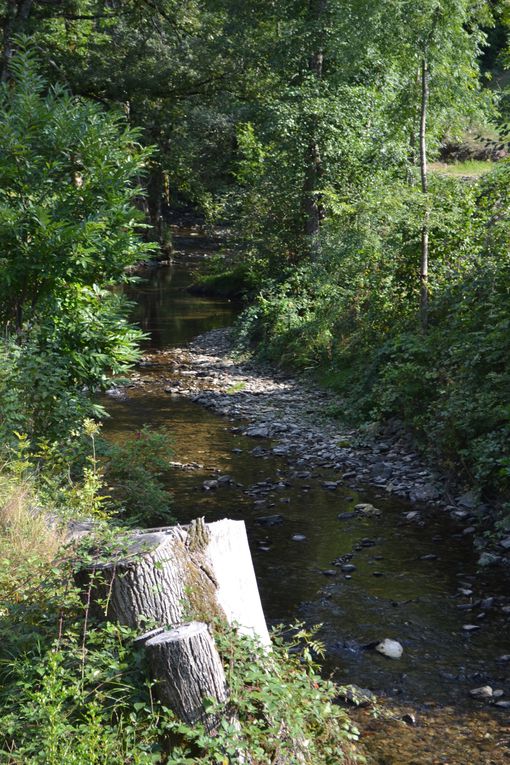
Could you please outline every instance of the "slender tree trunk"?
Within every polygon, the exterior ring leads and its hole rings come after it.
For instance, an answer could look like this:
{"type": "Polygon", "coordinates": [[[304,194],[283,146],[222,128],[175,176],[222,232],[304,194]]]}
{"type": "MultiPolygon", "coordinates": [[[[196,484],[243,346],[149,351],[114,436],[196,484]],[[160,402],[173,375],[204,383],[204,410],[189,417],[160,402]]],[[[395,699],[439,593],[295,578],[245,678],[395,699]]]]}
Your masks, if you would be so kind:
{"type": "Polygon", "coordinates": [[[312,138],[309,142],[307,149],[305,175],[303,190],[304,195],[303,202],[303,207],[305,215],[305,234],[310,237],[312,251],[317,243],[322,215],[322,206],[317,191],[318,183],[322,173],[322,167],[318,143],[312,138]]]}
{"type": "Polygon", "coordinates": [[[28,19],[33,5],[33,0],[8,0],[7,5],[6,21],[4,26],[2,60],[2,66],[0,76],[0,82],[6,82],[10,76],[10,62],[14,53],[15,48],[13,40],[14,35],[23,31],[23,26],[28,19]]]}
{"type": "Polygon", "coordinates": [[[164,186],[164,178],[162,169],[159,164],[155,164],[151,170],[148,181],[148,205],[150,220],[153,230],[154,238],[157,242],[161,242],[163,226],[162,209],[164,186]]]}
{"type": "MultiPolygon", "coordinates": [[[[318,257],[320,224],[323,217],[323,209],[318,190],[323,171],[319,144],[317,136],[318,128],[317,118],[313,118],[311,130],[305,157],[305,170],[303,188],[303,210],[305,218],[304,229],[306,235],[309,239],[310,257],[314,260],[318,257]]],[[[327,8],[327,0],[309,0],[309,12],[310,22],[314,29],[315,41],[316,48],[311,54],[308,61],[308,68],[319,83],[323,75],[324,55],[320,39],[320,26],[327,8]]]]}
{"type": "Polygon", "coordinates": [[[429,69],[426,55],[423,56],[421,71],[421,106],[419,140],[420,146],[420,169],[422,194],[424,195],[425,209],[422,226],[421,239],[420,289],[420,318],[422,329],[426,331],[428,324],[428,274],[429,252],[429,223],[430,213],[428,207],[428,176],[426,135],[427,115],[429,96],[429,69]]]}

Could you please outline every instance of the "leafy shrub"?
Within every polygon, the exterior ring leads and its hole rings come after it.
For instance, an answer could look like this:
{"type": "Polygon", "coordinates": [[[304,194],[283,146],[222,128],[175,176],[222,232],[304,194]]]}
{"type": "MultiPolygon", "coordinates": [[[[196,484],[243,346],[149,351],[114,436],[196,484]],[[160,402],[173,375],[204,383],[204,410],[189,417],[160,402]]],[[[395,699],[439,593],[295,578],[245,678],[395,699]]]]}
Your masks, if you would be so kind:
{"type": "Polygon", "coordinates": [[[161,523],[170,523],[174,520],[171,511],[171,493],[165,488],[164,477],[168,475],[172,441],[171,436],[166,429],[155,430],[145,425],[140,431],[118,443],[103,441],[101,445],[105,475],[110,496],[120,511],[124,519],[134,523],[154,525],[161,523]]]}

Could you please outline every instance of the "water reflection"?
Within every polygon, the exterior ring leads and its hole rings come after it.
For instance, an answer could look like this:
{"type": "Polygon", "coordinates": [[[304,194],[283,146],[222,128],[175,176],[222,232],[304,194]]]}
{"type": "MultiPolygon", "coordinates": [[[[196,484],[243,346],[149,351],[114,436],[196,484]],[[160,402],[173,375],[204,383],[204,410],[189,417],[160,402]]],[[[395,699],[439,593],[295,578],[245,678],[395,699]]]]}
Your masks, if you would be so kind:
{"type": "Polygon", "coordinates": [[[145,347],[157,348],[184,345],[201,332],[230,325],[239,311],[239,307],[235,303],[223,300],[192,295],[186,290],[191,281],[189,263],[183,261],[163,267],[148,269],[142,273],[140,283],[129,288],[126,295],[135,303],[132,318],[148,336],[145,347]]]}

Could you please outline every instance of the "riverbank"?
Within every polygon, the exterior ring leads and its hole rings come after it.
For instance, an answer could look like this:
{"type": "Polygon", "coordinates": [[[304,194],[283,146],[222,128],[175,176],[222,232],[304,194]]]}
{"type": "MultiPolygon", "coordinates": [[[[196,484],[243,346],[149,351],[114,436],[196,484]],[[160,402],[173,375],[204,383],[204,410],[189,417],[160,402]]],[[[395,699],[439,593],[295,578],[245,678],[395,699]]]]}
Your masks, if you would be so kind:
{"type": "MultiPolygon", "coordinates": [[[[423,522],[429,507],[440,508],[456,522],[466,535],[475,538],[481,515],[486,509],[471,492],[453,493],[447,480],[425,464],[413,447],[411,437],[399,427],[387,427],[383,434],[344,426],[327,413],[337,409],[342,402],[335,394],[249,358],[241,359],[235,355],[232,331],[226,327],[202,334],[184,348],[162,350],[145,357],[145,369],[165,362],[165,357],[171,356],[174,370],[181,373],[165,390],[169,395],[185,397],[223,416],[248,421],[244,434],[254,439],[271,439],[271,448],[255,447],[254,456],[264,457],[270,454],[287,459],[302,469],[321,467],[329,469],[335,474],[330,483],[354,488],[369,484],[394,496],[408,500],[417,507],[409,515],[409,521],[423,522]]],[[[480,553],[481,565],[509,562],[508,548],[500,547],[480,553]]]]}

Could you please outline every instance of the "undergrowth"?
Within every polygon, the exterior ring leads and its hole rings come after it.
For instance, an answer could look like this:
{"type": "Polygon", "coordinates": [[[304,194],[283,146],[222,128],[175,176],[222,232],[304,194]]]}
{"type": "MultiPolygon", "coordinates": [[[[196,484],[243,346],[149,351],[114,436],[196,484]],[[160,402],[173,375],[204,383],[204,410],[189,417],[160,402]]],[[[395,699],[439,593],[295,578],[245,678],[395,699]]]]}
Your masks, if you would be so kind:
{"type": "Polygon", "coordinates": [[[255,640],[239,636],[231,629],[216,624],[214,632],[231,691],[227,709],[220,709],[222,721],[211,734],[200,724],[186,725],[159,702],[157,688],[150,680],[143,653],[132,646],[136,631],[98,617],[77,585],[76,573],[90,561],[89,548],[118,548],[124,529],[98,514],[95,532],[81,542],[65,543],[68,517],[58,517],[54,508],[45,505],[32,478],[19,475],[19,467],[1,476],[0,531],[0,762],[11,765],[147,765],[154,763],[169,765],[225,765],[244,761],[256,765],[298,761],[304,765],[332,765],[357,763],[353,747],[357,736],[344,711],[335,705],[335,684],[321,678],[314,657],[320,648],[312,633],[294,628],[292,641],[275,634],[272,651],[262,650],[255,640]],[[229,722],[234,714],[239,723],[229,722]]]}

